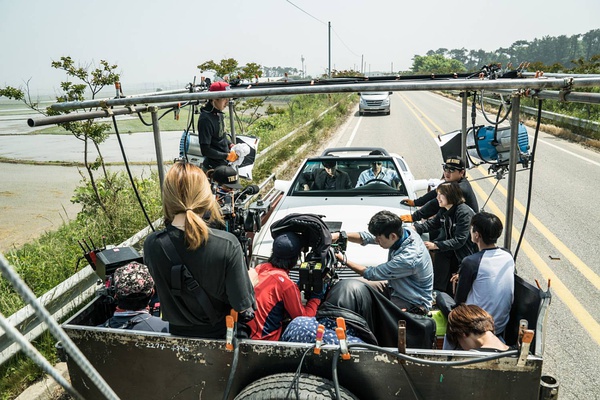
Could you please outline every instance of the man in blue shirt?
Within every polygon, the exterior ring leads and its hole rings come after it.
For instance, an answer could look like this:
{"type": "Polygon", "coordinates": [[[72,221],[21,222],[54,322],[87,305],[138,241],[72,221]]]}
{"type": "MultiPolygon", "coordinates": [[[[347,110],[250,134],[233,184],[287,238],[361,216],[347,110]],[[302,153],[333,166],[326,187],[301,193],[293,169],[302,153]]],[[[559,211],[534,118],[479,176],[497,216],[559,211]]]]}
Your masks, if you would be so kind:
{"type": "MultiPolygon", "coordinates": [[[[368,225],[368,232],[347,232],[348,241],[363,245],[372,244],[378,244],[385,249],[389,249],[388,262],[375,266],[364,266],[345,259],[344,255],[340,253],[336,254],[337,259],[367,280],[372,281],[388,281],[383,287],[383,293],[398,307],[413,313],[426,314],[432,305],[433,275],[432,262],[429,253],[419,235],[415,231],[402,228],[402,222],[397,215],[389,211],[380,211],[372,217],[368,225]]],[[[332,240],[336,241],[341,233],[332,233],[332,240]]]]}
{"type": "Polygon", "coordinates": [[[396,187],[397,183],[399,180],[398,176],[395,170],[389,168],[383,167],[383,161],[375,161],[371,162],[371,166],[372,167],[361,172],[357,181],[356,187],[362,186],[373,180],[381,180],[386,182],[391,186],[396,187]]]}

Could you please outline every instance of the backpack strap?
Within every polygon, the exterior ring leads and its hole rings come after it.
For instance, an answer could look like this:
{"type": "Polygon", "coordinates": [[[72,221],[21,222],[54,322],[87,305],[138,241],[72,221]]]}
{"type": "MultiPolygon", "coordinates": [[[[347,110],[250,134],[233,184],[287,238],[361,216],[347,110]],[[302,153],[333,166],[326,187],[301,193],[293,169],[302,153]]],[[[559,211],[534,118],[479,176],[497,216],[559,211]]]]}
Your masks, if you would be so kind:
{"type": "Polygon", "coordinates": [[[193,276],[188,269],[183,263],[173,243],[171,238],[166,231],[158,236],[158,241],[167,257],[172,264],[171,271],[171,290],[174,295],[182,299],[187,306],[194,310],[200,309],[208,316],[210,323],[214,326],[218,320],[217,313],[209,297],[206,292],[193,276]],[[182,296],[182,290],[187,289],[196,299],[195,303],[186,302],[185,297],[182,296]]]}

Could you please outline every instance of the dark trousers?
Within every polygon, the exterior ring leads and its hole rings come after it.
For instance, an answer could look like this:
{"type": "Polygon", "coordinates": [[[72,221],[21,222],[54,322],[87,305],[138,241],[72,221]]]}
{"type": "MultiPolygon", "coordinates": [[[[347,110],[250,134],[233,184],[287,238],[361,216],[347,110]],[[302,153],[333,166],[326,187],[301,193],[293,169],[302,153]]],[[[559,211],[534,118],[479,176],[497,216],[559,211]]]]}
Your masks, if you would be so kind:
{"type": "Polygon", "coordinates": [[[445,251],[443,252],[435,252],[433,256],[433,262],[434,276],[433,289],[439,291],[445,292],[452,296],[455,294],[450,280],[451,276],[458,271],[459,263],[453,251],[445,251]]]}

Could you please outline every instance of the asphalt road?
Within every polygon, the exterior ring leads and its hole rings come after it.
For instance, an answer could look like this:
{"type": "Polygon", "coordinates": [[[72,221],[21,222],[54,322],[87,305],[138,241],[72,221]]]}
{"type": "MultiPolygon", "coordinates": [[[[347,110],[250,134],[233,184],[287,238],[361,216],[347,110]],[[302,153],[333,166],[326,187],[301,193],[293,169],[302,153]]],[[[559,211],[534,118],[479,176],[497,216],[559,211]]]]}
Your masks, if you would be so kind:
{"type": "MultiPolygon", "coordinates": [[[[597,247],[600,234],[598,211],[593,206],[600,194],[597,178],[600,174],[600,154],[541,132],[539,136],[532,188],[532,203],[528,226],[517,259],[517,272],[531,284],[537,278],[545,288],[547,280],[551,280],[553,298],[548,314],[544,371],[559,380],[561,399],[600,399],[600,275],[600,264],[597,247]]],[[[440,177],[442,159],[436,136],[461,128],[461,103],[426,92],[397,92],[392,97],[391,115],[355,116],[332,146],[381,146],[404,156],[417,179],[440,177]]],[[[479,167],[468,171],[480,205],[504,219],[506,208],[506,180],[501,180],[495,190],[496,179],[475,180],[487,176],[486,168],[479,167]]],[[[516,179],[515,210],[511,249],[514,253],[522,225],[529,179],[528,172],[519,172],[516,179]]],[[[485,124],[484,119],[478,115],[477,124],[485,124]]],[[[531,144],[534,130],[529,129],[531,144]]]]}

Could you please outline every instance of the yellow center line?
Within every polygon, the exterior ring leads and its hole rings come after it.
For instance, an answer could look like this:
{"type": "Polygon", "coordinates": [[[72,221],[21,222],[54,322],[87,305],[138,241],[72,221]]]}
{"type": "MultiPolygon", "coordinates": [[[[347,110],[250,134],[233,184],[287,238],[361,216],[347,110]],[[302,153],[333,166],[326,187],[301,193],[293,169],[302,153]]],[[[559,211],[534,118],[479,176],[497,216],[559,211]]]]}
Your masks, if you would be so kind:
{"type": "MultiPolygon", "coordinates": [[[[571,292],[543,260],[541,256],[534,250],[528,242],[524,239],[522,243],[523,250],[536,268],[546,279],[551,279],[553,290],[595,341],[600,345],[600,326],[571,292]]],[[[598,288],[600,284],[600,278],[576,256],[537,219],[530,213],[529,217],[535,227],[591,282],[598,288]]],[[[423,122],[422,118],[427,119],[437,130],[441,132],[441,128],[430,119],[415,105],[403,96],[400,97],[419,121],[436,141],[438,136],[423,122]],[[416,109],[420,115],[415,112],[412,108],[416,109]]],[[[489,200],[487,204],[500,219],[505,220],[505,216],[493,201],[489,200]]],[[[482,199],[487,198],[485,191],[475,182],[471,182],[471,185],[475,191],[482,199]]],[[[515,198],[515,206],[520,212],[524,214],[525,208],[515,198]]],[[[519,233],[517,229],[512,227],[513,237],[518,237],[519,233]]],[[[507,192],[499,185],[501,191],[506,196],[507,192]]],[[[481,167],[483,175],[486,176],[487,172],[481,167]]]]}
{"type": "MultiPolygon", "coordinates": [[[[599,290],[600,290],[600,277],[578,257],[561,241],[534,216],[530,212],[529,216],[529,220],[535,227],[568,261],[576,267],[579,272],[599,290]]],[[[520,202],[515,199],[513,205],[525,216],[526,209],[520,202]]],[[[507,191],[502,185],[498,185],[497,188],[506,198],[507,195],[507,191]]],[[[477,169],[485,176],[488,172],[481,166],[477,169]]]]}
{"type": "MultiPolygon", "coordinates": [[[[531,246],[525,238],[522,242],[522,249],[535,266],[542,274],[545,280],[550,279],[551,281],[552,289],[572,312],[574,316],[587,331],[594,340],[600,345],[600,324],[598,324],[585,308],[569,290],[541,257],[531,246]]],[[[488,203],[489,209],[503,221],[505,216],[491,199],[488,203]]],[[[471,182],[471,186],[483,198],[487,197],[485,192],[476,182],[471,182]]],[[[512,226],[512,233],[513,237],[518,237],[519,233],[517,229],[512,226]]]]}

